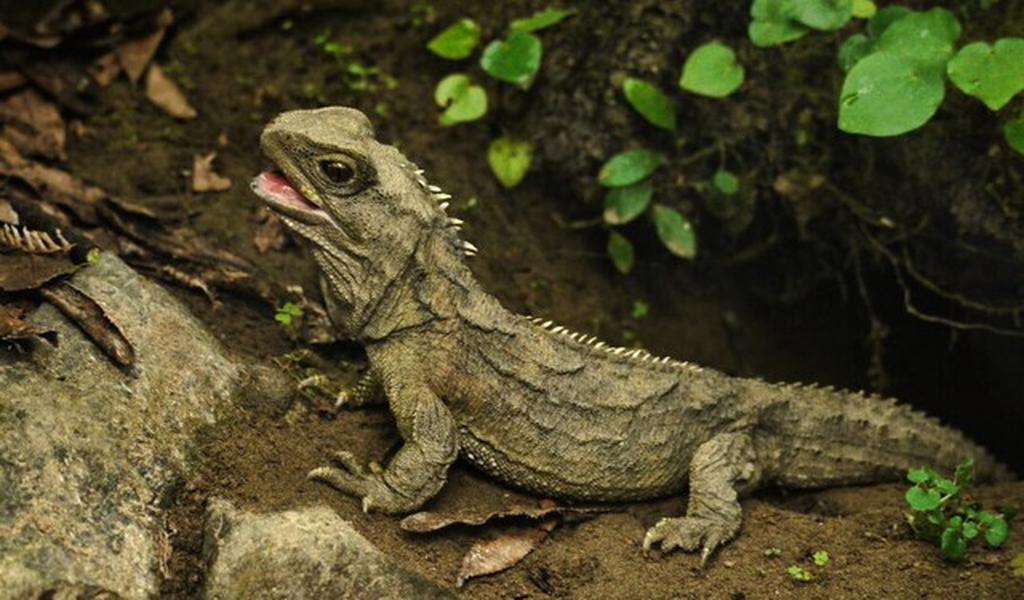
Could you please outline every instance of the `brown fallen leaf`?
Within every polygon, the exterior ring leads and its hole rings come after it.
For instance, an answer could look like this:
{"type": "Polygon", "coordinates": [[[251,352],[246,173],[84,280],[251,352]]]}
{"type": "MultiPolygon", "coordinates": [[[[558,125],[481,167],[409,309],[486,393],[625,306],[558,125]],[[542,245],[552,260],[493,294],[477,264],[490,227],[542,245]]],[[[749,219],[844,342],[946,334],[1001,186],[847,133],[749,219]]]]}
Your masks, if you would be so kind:
{"type": "Polygon", "coordinates": [[[145,91],[147,98],[157,106],[175,118],[187,119],[195,118],[197,114],[196,110],[190,105],[178,85],[170,78],[156,64],[152,64],[146,72],[145,91]]]}
{"type": "Polygon", "coordinates": [[[131,82],[136,83],[150,64],[165,35],[166,30],[174,21],[173,11],[166,7],[158,16],[155,22],[156,29],[143,37],[127,40],[118,45],[114,50],[120,64],[131,82]]]}
{"type": "Polygon", "coordinates": [[[122,331],[97,302],[86,293],[67,282],[59,282],[39,289],[42,296],[70,319],[91,339],[100,347],[107,356],[120,366],[129,368],[134,365],[135,357],[134,348],[122,331]]]}
{"type": "Polygon", "coordinates": [[[466,581],[472,578],[495,573],[505,570],[519,563],[547,536],[548,531],[535,527],[515,527],[507,530],[497,538],[478,542],[464,555],[456,583],[456,587],[461,587],[466,581]]]}
{"type": "Polygon", "coordinates": [[[120,73],[122,69],[118,56],[115,52],[109,52],[97,58],[86,66],[86,71],[100,87],[107,87],[113,82],[120,73]]]}
{"type": "Polygon", "coordinates": [[[264,254],[271,250],[280,251],[287,247],[288,240],[282,221],[265,206],[260,206],[256,212],[256,220],[258,224],[255,231],[253,243],[260,254],[264,254]]]}
{"type": "Polygon", "coordinates": [[[51,158],[65,159],[66,128],[59,110],[55,104],[45,98],[30,86],[23,91],[9,96],[0,101],[0,120],[5,124],[0,134],[18,148],[22,154],[35,154],[51,158]]]}
{"type": "Polygon", "coordinates": [[[535,507],[514,505],[502,510],[476,511],[471,509],[447,513],[440,513],[425,511],[412,514],[402,519],[398,526],[405,531],[420,533],[433,532],[454,525],[480,526],[494,520],[517,518],[539,519],[556,515],[586,515],[607,512],[613,509],[606,507],[569,507],[556,505],[550,501],[542,501],[540,506],[535,507]]]}
{"type": "Polygon", "coordinates": [[[193,155],[192,184],[192,190],[199,193],[213,191],[224,191],[230,188],[232,184],[231,180],[215,172],[213,168],[213,162],[216,157],[216,152],[210,152],[209,154],[203,155],[193,155]]]}
{"type": "Polygon", "coordinates": [[[0,73],[0,92],[6,92],[22,86],[27,83],[27,79],[20,73],[16,71],[5,71],[0,73]]]}
{"type": "Polygon", "coordinates": [[[44,338],[52,344],[56,344],[57,336],[55,331],[40,329],[22,320],[23,311],[13,307],[0,305],[0,340],[7,342],[14,342],[36,338],[44,338]]]}

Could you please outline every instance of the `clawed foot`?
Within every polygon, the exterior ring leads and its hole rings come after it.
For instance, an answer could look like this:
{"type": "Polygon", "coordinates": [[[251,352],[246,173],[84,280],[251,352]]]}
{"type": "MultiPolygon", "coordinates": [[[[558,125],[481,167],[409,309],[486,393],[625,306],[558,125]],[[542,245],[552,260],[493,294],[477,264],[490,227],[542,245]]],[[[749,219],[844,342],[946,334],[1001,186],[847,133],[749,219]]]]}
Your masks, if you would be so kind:
{"type": "Polygon", "coordinates": [[[643,544],[644,551],[651,549],[655,544],[659,544],[663,552],[679,549],[689,553],[701,549],[701,567],[717,548],[734,537],[739,529],[739,523],[732,524],[721,520],[703,517],[680,517],[678,518],[664,518],[647,531],[643,544]]]}
{"type": "Polygon", "coordinates": [[[362,499],[362,507],[364,512],[376,511],[390,514],[410,512],[418,508],[418,504],[398,493],[386,484],[383,479],[384,468],[375,461],[364,467],[350,452],[340,451],[333,454],[332,461],[337,466],[327,466],[314,469],[307,474],[307,478],[323,482],[348,495],[362,499]]]}

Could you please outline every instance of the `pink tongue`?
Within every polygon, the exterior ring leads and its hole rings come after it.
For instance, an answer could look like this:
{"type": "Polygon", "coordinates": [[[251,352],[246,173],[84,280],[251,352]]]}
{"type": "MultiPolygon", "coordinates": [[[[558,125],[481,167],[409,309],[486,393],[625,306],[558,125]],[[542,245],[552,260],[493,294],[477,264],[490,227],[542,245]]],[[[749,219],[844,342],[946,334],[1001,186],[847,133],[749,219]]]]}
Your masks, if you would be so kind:
{"type": "Polygon", "coordinates": [[[280,201],[300,207],[309,210],[317,210],[317,207],[311,203],[285,178],[275,173],[269,172],[262,172],[260,178],[260,186],[264,191],[273,196],[280,201]]]}

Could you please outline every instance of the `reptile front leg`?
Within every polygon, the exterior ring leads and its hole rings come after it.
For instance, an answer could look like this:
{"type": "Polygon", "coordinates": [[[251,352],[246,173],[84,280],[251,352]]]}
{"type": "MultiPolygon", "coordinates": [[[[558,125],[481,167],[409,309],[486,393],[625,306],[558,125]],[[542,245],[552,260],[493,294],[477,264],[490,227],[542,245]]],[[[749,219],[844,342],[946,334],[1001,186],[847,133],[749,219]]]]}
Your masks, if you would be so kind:
{"type": "Polygon", "coordinates": [[[344,451],[335,454],[335,461],[338,466],[316,468],[309,473],[308,477],[328,484],[344,493],[361,498],[364,512],[377,511],[392,514],[410,512],[418,508],[437,493],[445,483],[448,469],[455,459],[458,451],[458,437],[456,424],[449,410],[439,398],[425,387],[409,388],[388,389],[391,410],[405,443],[385,469],[373,462],[368,468],[359,464],[353,455],[344,451]]]}
{"type": "Polygon", "coordinates": [[[732,538],[738,533],[742,520],[741,508],[738,499],[739,493],[756,487],[761,477],[761,470],[757,462],[754,447],[748,435],[741,433],[723,433],[715,436],[698,447],[691,460],[689,468],[690,492],[686,516],[662,519],[646,533],[643,545],[646,550],[659,543],[664,552],[677,548],[687,551],[701,550],[702,566],[715,549],[732,538]]]}

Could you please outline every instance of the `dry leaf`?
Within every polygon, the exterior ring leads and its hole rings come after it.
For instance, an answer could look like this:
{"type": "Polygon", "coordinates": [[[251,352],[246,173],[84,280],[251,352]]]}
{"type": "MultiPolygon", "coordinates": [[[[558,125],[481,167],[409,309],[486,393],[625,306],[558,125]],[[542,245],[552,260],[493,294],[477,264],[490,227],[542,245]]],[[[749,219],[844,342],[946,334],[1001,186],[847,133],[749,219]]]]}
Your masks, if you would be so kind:
{"type": "Polygon", "coordinates": [[[66,282],[61,282],[40,289],[40,293],[78,326],[91,339],[103,350],[106,355],[122,367],[132,367],[135,360],[134,347],[114,321],[106,314],[101,305],[83,291],[66,282]]]}
{"type": "Polygon", "coordinates": [[[197,112],[188,102],[178,85],[163,72],[157,64],[152,64],[147,71],[145,86],[146,97],[157,106],[172,116],[183,119],[189,119],[197,117],[197,112]]]}
{"type": "Polygon", "coordinates": [[[20,87],[26,83],[27,79],[20,73],[16,71],[6,71],[4,72],[0,72],[0,92],[6,92],[20,87]]]}
{"type": "Polygon", "coordinates": [[[157,29],[144,37],[128,40],[118,45],[115,50],[119,62],[132,83],[136,83],[150,64],[163,39],[166,29],[174,20],[172,10],[164,9],[156,20],[157,29]]]}
{"type": "Polygon", "coordinates": [[[254,236],[254,244],[260,254],[264,254],[271,250],[281,251],[287,246],[288,240],[284,226],[280,218],[273,214],[266,206],[260,206],[257,210],[257,219],[259,223],[254,236]]]}
{"type": "Polygon", "coordinates": [[[10,96],[0,102],[0,120],[11,123],[3,127],[2,135],[19,149],[22,154],[36,154],[52,158],[65,158],[65,150],[66,132],[64,122],[56,105],[45,98],[31,87],[24,91],[10,96]]]}
{"type": "Polygon", "coordinates": [[[22,320],[22,311],[16,308],[0,305],[0,340],[8,342],[32,338],[43,337],[52,343],[56,343],[56,333],[52,330],[45,330],[39,329],[29,324],[22,320]]]}
{"type": "Polygon", "coordinates": [[[110,85],[121,71],[121,64],[116,53],[110,52],[101,56],[96,59],[85,68],[87,72],[99,86],[104,87],[110,85]]]}
{"type": "Polygon", "coordinates": [[[460,588],[468,579],[499,572],[507,569],[517,564],[531,552],[547,535],[547,531],[533,527],[522,527],[512,529],[495,539],[478,542],[464,556],[456,584],[460,588]]]}
{"type": "Polygon", "coordinates": [[[33,254],[6,252],[0,254],[0,291],[11,292],[37,289],[46,283],[58,277],[72,273],[79,269],[81,265],[74,263],[68,254],[33,254]]]}
{"type": "Polygon", "coordinates": [[[192,190],[196,192],[218,191],[224,191],[230,188],[232,184],[231,180],[215,172],[213,168],[213,162],[216,156],[216,152],[211,152],[206,155],[193,155],[192,186],[192,190]]]}

